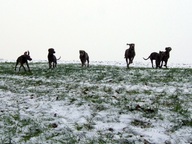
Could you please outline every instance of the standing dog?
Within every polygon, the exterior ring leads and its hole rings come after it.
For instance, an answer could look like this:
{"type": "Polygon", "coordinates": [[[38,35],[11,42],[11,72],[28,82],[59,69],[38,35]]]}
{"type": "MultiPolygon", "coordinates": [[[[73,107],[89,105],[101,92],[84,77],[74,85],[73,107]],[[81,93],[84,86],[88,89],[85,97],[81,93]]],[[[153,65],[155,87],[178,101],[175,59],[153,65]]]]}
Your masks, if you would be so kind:
{"type": "Polygon", "coordinates": [[[160,67],[162,67],[164,61],[166,63],[164,65],[167,69],[167,63],[170,56],[170,51],[173,49],[170,47],[166,47],[165,50],[166,51],[162,53],[162,56],[161,63],[160,67]]]}
{"type": "Polygon", "coordinates": [[[160,53],[154,52],[152,52],[148,58],[144,58],[142,59],[146,60],[150,59],[151,60],[152,68],[154,68],[153,64],[153,60],[155,60],[156,66],[156,68],[160,68],[160,64],[162,57],[163,52],[161,51],[158,52],[160,53]]]}
{"type": "Polygon", "coordinates": [[[48,51],[48,56],[49,70],[51,68],[55,68],[57,65],[57,60],[58,60],[61,58],[57,59],[56,58],[55,54],[54,56],[55,50],[53,48],[49,48],[48,51]]]}
{"type": "Polygon", "coordinates": [[[83,66],[81,67],[86,66],[86,61],[87,63],[87,67],[89,67],[89,57],[87,53],[83,50],[79,50],[79,55],[80,53],[79,57],[82,65],[83,66]]]}
{"type": "Polygon", "coordinates": [[[19,70],[20,72],[20,69],[22,66],[25,71],[26,71],[25,67],[24,66],[25,62],[26,64],[29,72],[30,70],[28,63],[28,59],[30,62],[32,59],[30,56],[29,50],[28,52],[25,52],[24,54],[17,58],[15,67],[15,71],[16,71],[17,65],[20,64],[19,70]]]}
{"type": "Polygon", "coordinates": [[[136,54],[135,53],[135,44],[131,43],[132,44],[126,44],[129,45],[129,49],[126,49],[125,53],[125,57],[127,65],[127,68],[129,68],[129,66],[132,62],[133,64],[133,60],[136,54]]]}

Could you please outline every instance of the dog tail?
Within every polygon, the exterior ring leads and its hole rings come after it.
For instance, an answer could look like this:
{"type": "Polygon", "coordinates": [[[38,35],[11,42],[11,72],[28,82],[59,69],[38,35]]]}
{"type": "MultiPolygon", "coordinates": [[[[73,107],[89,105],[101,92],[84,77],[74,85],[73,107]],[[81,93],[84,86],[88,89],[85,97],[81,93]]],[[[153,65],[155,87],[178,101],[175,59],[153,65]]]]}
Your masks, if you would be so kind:
{"type": "Polygon", "coordinates": [[[56,60],[60,60],[61,59],[61,55],[60,57],[56,60]]]}
{"type": "Polygon", "coordinates": [[[149,56],[150,57],[146,58],[143,57],[144,60],[147,60],[151,57],[149,56]]]}

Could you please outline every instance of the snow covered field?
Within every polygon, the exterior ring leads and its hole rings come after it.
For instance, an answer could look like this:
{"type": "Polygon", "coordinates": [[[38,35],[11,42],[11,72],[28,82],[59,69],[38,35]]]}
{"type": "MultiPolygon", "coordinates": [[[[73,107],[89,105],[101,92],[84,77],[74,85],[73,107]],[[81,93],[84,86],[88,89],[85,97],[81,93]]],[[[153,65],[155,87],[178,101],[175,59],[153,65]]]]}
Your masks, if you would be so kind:
{"type": "Polygon", "coordinates": [[[130,65],[131,69],[126,69],[125,62],[92,62],[91,68],[81,68],[79,62],[62,62],[60,61],[56,70],[47,70],[48,66],[47,62],[40,62],[30,63],[32,72],[14,72],[14,62],[0,62],[0,143],[14,143],[12,144],[25,143],[29,144],[36,143],[59,143],[78,143],[82,144],[87,143],[118,143],[122,144],[126,143],[155,144],[188,144],[192,143],[192,71],[190,64],[168,64],[169,69],[151,69],[150,63],[134,63],[134,65],[130,65]]]}

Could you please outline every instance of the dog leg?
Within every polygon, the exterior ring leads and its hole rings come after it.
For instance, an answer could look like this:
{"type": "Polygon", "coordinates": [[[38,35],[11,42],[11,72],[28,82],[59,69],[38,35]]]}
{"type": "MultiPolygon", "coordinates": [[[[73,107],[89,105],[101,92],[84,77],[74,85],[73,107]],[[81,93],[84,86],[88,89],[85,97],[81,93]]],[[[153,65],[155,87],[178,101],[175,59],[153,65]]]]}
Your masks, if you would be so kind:
{"type": "Polygon", "coordinates": [[[153,61],[154,60],[151,60],[152,68],[154,68],[153,61]]]}
{"type": "Polygon", "coordinates": [[[15,72],[18,64],[18,61],[15,66],[15,72]]]}
{"type": "Polygon", "coordinates": [[[82,68],[85,64],[85,61],[83,60],[81,60],[82,66],[82,68]]]}
{"type": "Polygon", "coordinates": [[[19,72],[22,66],[25,72],[26,70],[23,64],[21,64],[19,68],[19,72]]]}
{"type": "Polygon", "coordinates": [[[22,66],[23,65],[20,65],[19,70],[20,72],[20,70],[22,66]]]}
{"type": "Polygon", "coordinates": [[[129,68],[128,58],[126,58],[127,69],[128,68],[129,68]]]}
{"type": "Polygon", "coordinates": [[[89,67],[89,56],[87,59],[87,64],[88,62],[87,67],[89,67]]]}
{"type": "Polygon", "coordinates": [[[49,69],[51,69],[52,65],[51,66],[51,62],[49,62],[49,69]]]}
{"type": "Polygon", "coordinates": [[[164,67],[165,66],[167,69],[167,63],[168,61],[166,59],[164,67]]]}

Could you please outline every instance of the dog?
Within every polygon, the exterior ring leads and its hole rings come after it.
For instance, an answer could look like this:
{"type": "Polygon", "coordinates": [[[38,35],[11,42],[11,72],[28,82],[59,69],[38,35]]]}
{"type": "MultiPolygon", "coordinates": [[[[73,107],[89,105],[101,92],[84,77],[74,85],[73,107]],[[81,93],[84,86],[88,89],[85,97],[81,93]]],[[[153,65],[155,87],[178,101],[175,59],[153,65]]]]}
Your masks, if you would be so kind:
{"type": "Polygon", "coordinates": [[[162,58],[163,52],[161,51],[158,52],[160,53],[154,52],[152,52],[148,58],[144,58],[142,59],[146,60],[150,59],[151,60],[152,68],[154,68],[153,61],[154,60],[155,60],[156,66],[156,68],[160,68],[160,63],[162,58]]]}
{"type": "Polygon", "coordinates": [[[56,68],[57,64],[57,59],[58,61],[61,57],[58,59],[56,57],[54,54],[55,52],[54,48],[49,48],[48,51],[48,57],[49,69],[54,68],[56,68]]]}
{"type": "Polygon", "coordinates": [[[166,47],[164,52],[162,54],[161,64],[160,67],[162,67],[163,66],[163,62],[165,62],[165,64],[164,65],[167,69],[167,63],[170,56],[170,51],[173,49],[170,47],[166,47]]]}
{"type": "Polygon", "coordinates": [[[24,64],[26,64],[29,72],[30,70],[30,68],[28,64],[28,60],[31,61],[32,59],[30,56],[30,52],[28,51],[26,52],[22,55],[17,58],[15,68],[15,72],[17,68],[18,63],[19,65],[20,63],[19,72],[22,66],[25,71],[26,71],[26,67],[25,69],[24,64]]]}
{"type": "Polygon", "coordinates": [[[132,62],[133,64],[133,60],[136,54],[135,51],[135,44],[131,43],[132,44],[126,44],[129,45],[129,49],[126,49],[125,53],[125,57],[127,66],[128,69],[129,67],[129,66],[132,62]]]}
{"type": "Polygon", "coordinates": [[[86,66],[86,61],[87,63],[87,67],[89,67],[89,58],[88,53],[83,50],[79,50],[79,56],[81,63],[82,68],[84,66],[86,66]]]}

